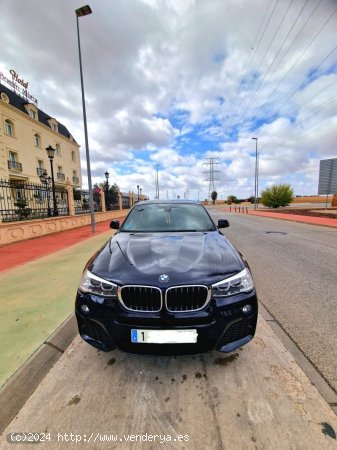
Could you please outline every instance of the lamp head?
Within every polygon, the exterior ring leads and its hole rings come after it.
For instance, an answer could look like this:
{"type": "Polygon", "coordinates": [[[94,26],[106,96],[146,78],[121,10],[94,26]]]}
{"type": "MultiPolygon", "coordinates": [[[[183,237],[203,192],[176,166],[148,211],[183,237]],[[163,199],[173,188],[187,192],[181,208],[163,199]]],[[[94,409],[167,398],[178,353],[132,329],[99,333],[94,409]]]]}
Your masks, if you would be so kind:
{"type": "Polygon", "coordinates": [[[49,159],[53,159],[54,157],[55,151],[56,151],[53,147],[52,148],[50,144],[46,149],[48,156],[49,159]]]}
{"type": "Polygon", "coordinates": [[[105,176],[108,181],[109,177],[109,172],[107,171],[106,170],[105,175],[105,176]]]}
{"type": "Polygon", "coordinates": [[[89,5],[86,5],[82,7],[74,11],[76,12],[77,17],[80,17],[91,14],[92,12],[92,11],[89,5]]]}

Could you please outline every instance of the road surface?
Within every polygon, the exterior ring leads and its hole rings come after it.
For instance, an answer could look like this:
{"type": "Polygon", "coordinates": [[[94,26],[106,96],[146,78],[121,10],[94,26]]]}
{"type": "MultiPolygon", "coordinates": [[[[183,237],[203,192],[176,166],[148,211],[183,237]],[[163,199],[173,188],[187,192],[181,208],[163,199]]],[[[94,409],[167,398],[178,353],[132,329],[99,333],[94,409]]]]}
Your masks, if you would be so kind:
{"type": "Polygon", "coordinates": [[[217,210],[210,208],[214,219],[227,218],[231,226],[223,231],[230,240],[249,262],[257,287],[259,300],[275,318],[333,388],[337,391],[337,258],[337,230],[328,228],[260,217],[224,212],[217,206],[217,210]]]}

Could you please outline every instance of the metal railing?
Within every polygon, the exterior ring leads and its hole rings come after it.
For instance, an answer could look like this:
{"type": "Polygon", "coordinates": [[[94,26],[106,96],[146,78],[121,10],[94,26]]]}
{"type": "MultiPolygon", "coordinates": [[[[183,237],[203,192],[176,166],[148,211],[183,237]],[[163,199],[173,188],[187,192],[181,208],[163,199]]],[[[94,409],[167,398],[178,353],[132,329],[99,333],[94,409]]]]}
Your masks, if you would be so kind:
{"type": "Polygon", "coordinates": [[[128,209],[132,206],[131,205],[130,197],[123,194],[122,195],[122,209],[128,209]]]}
{"type": "Polygon", "coordinates": [[[18,161],[8,160],[8,168],[11,170],[21,171],[22,173],[22,163],[16,162],[18,161]]]}
{"type": "MultiPolygon", "coordinates": [[[[5,222],[39,219],[53,216],[53,209],[52,192],[51,187],[44,184],[39,184],[25,183],[21,181],[13,180],[0,180],[0,213],[2,221],[5,222]]],[[[56,195],[58,215],[63,216],[69,215],[68,198],[67,190],[62,188],[55,188],[56,195]]]]}
{"type": "MultiPolygon", "coordinates": [[[[85,190],[77,191],[78,200],[75,200],[75,214],[77,215],[82,214],[86,214],[90,213],[89,198],[89,191],[85,190]]],[[[102,212],[101,199],[99,192],[93,192],[93,196],[94,210],[96,212],[102,212]]]]}
{"type": "Polygon", "coordinates": [[[63,173],[59,172],[57,174],[57,179],[61,181],[64,181],[65,179],[65,175],[63,173]]]}
{"type": "Polygon", "coordinates": [[[37,174],[39,176],[46,176],[47,174],[47,170],[43,168],[39,167],[36,168],[37,174]]]}

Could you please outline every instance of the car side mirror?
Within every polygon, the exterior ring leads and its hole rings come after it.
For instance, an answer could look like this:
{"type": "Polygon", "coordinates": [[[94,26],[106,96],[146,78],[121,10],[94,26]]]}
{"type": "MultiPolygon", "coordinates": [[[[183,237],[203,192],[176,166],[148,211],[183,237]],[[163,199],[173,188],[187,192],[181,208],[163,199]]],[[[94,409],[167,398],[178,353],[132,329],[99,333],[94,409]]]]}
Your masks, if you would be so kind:
{"type": "Polygon", "coordinates": [[[112,220],[110,223],[110,228],[114,229],[118,229],[120,228],[120,224],[119,220],[112,220]]]}
{"type": "Polygon", "coordinates": [[[224,219],[219,219],[218,222],[218,226],[219,230],[221,228],[225,228],[229,227],[229,223],[228,220],[224,219]]]}

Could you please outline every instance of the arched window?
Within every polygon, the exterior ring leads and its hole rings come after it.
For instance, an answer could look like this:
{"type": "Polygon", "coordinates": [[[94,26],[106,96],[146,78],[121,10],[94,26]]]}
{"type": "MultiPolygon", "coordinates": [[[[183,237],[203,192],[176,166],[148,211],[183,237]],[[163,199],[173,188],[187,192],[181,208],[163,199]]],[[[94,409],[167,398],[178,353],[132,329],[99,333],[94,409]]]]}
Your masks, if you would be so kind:
{"type": "Polygon", "coordinates": [[[14,126],[12,122],[10,120],[6,119],[5,122],[5,133],[10,136],[14,136],[14,126]]]}
{"type": "Polygon", "coordinates": [[[74,163],[75,161],[75,153],[73,150],[71,153],[71,159],[74,163]]]}
{"type": "Polygon", "coordinates": [[[36,132],[34,136],[35,140],[35,146],[37,147],[41,147],[41,138],[39,134],[37,133],[36,132]]]}

